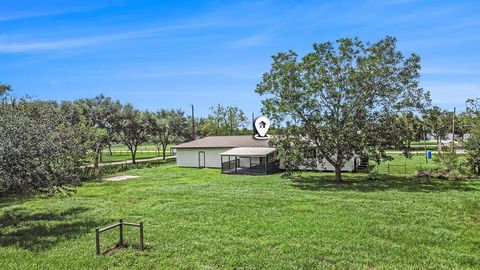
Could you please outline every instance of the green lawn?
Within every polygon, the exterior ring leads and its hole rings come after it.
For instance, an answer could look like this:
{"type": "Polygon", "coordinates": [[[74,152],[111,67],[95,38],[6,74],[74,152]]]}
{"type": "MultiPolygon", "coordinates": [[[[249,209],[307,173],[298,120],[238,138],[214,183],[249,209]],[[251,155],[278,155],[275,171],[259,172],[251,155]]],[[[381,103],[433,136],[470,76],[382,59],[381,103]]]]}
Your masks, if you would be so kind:
{"type": "MultiPolygon", "coordinates": [[[[0,199],[0,263],[3,269],[231,269],[319,269],[477,269],[480,264],[480,181],[460,182],[434,180],[428,184],[409,177],[386,176],[378,180],[366,180],[365,174],[344,174],[347,184],[335,185],[332,173],[306,173],[296,180],[285,179],[278,174],[267,176],[247,176],[221,175],[218,169],[196,169],[176,168],[173,164],[160,167],[127,171],[127,175],[138,175],[142,178],[120,182],[89,182],[69,196],[0,199]],[[120,218],[133,222],[145,221],[146,252],[140,252],[131,247],[95,257],[95,228],[113,223],[120,218]]],[[[114,243],[116,230],[101,236],[103,247],[114,243]]],[[[137,244],[137,231],[128,227],[125,238],[128,243],[137,244]]]]}
{"type": "MultiPolygon", "coordinates": [[[[102,153],[102,163],[106,163],[131,160],[132,158],[131,154],[127,146],[122,144],[116,144],[111,146],[112,154],[111,156],[108,148],[104,149],[102,153]]],[[[136,156],[137,160],[152,158],[159,157],[158,152],[157,154],[157,149],[154,144],[148,143],[139,146],[137,152],[136,156]]],[[[170,156],[170,148],[174,145],[168,145],[166,149],[166,156],[170,156]]],[[[87,162],[93,163],[92,158],[87,162]]],[[[162,156],[162,152],[160,152],[160,156],[162,156]]]]}
{"type": "MultiPolygon", "coordinates": [[[[411,146],[418,145],[422,146],[426,143],[422,141],[417,142],[413,141],[415,142],[411,142],[411,146]]],[[[435,141],[427,141],[426,144],[427,146],[430,145],[436,146],[437,144],[437,142],[435,141]]]]}
{"type": "MultiPolygon", "coordinates": [[[[107,163],[114,162],[131,160],[132,158],[130,152],[113,152],[113,155],[111,155],[107,152],[103,152],[102,161],[103,163],[107,163]]],[[[136,157],[137,160],[152,158],[159,157],[157,153],[155,152],[137,152],[136,157]]],[[[166,155],[166,156],[170,156],[170,152],[168,151],[167,150],[166,155]]],[[[160,153],[160,158],[162,155],[162,153],[160,153]]]]}
{"type": "Polygon", "coordinates": [[[373,172],[387,173],[394,174],[406,174],[410,175],[419,170],[426,169],[431,169],[438,168],[440,165],[434,160],[435,153],[431,160],[426,161],[425,156],[421,151],[418,155],[414,154],[411,158],[406,158],[401,154],[389,154],[394,158],[392,161],[388,161],[382,162],[379,166],[372,161],[370,163],[372,173],[373,172]]]}

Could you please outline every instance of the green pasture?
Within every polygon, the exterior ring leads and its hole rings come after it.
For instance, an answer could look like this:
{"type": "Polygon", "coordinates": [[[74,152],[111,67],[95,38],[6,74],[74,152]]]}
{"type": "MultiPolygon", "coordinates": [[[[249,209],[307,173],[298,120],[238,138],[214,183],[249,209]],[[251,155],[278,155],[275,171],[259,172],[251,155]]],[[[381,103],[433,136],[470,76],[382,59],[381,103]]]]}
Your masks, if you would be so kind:
{"type": "MultiPolygon", "coordinates": [[[[86,183],[74,193],[67,195],[0,198],[0,263],[3,269],[478,269],[480,262],[480,182],[436,180],[426,183],[410,176],[392,175],[380,175],[375,181],[361,173],[344,173],[345,184],[336,184],[332,173],[305,172],[295,179],[282,178],[280,174],[260,176],[221,175],[218,169],[176,168],[174,164],[159,167],[129,170],[121,174],[136,175],[140,178],[118,182],[96,181],[86,183]],[[126,228],[125,240],[128,246],[95,256],[95,228],[115,223],[120,218],[132,222],[145,221],[146,251],[138,251],[138,230],[126,228]]],[[[101,236],[103,250],[114,245],[119,233],[114,230],[101,236]]]]}

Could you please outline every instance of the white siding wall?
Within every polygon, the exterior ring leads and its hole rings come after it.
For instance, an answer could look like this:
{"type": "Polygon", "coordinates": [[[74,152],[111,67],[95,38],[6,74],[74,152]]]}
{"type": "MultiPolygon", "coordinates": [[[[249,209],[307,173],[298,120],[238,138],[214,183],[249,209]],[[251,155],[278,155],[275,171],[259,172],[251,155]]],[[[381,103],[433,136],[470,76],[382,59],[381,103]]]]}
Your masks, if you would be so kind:
{"type": "MultiPolygon", "coordinates": [[[[193,149],[177,149],[176,159],[178,167],[199,167],[199,163],[198,152],[202,151],[205,152],[205,166],[211,168],[221,168],[221,160],[220,153],[224,152],[233,148],[199,148],[193,149]]],[[[323,164],[318,164],[317,168],[307,168],[305,167],[300,169],[309,170],[334,171],[334,167],[328,161],[324,160],[323,164]]],[[[342,170],[345,171],[354,171],[354,157],[348,162],[346,163],[342,170]]],[[[241,166],[249,166],[249,159],[241,159],[241,166]]],[[[252,163],[259,162],[259,158],[252,158],[252,163]]],[[[280,160],[280,168],[284,168],[282,164],[282,160],[280,160]]],[[[359,160],[357,160],[357,165],[359,164],[359,160]]]]}
{"type": "MultiPolygon", "coordinates": [[[[301,170],[309,170],[328,171],[334,171],[335,169],[333,165],[329,163],[325,158],[322,163],[319,163],[316,168],[314,167],[300,167],[301,170]]],[[[355,168],[355,158],[352,158],[349,162],[348,161],[342,169],[342,171],[347,171],[352,172],[355,168]]],[[[280,160],[280,168],[284,170],[284,167],[282,163],[282,160],[280,160]]],[[[357,161],[357,167],[359,163],[359,162],[358,158],[357,161]]]]}
{"type": "Polygon", "coordinates": [[[199,167],[199,156],[198,152],[202,151],[205,152],[205,166],[211,168],[221,168],[221,162],[220,153],[227,151],[232,148],[199,148],[191,149],[177,149],[176,160],[177,162],[177,166],[182,167],[199,167]]]}

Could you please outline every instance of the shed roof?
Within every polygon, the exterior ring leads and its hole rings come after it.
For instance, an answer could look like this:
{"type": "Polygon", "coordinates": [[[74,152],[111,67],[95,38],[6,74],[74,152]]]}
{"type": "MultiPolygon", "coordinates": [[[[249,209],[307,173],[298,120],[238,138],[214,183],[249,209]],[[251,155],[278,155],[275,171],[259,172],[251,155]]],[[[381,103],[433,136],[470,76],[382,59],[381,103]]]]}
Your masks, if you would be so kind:
{"type": "Polygon", "coordinates": [[[220,155],[229,156],[246,156],[250,157],[255,156],[265,156],[269,154],[274,152],[276,150],[275,148],[261,147],[237,147],[239,148],[234,148],[226,151],[220,154],[220,155]]]}
{"type": "Polygon", "coordinates": [[[177,145],[172,147],[177,149],[192,148],[224,148],[247,147],[268,147],[268,140],[262,140],[256,139],[251,135],[243,135],[241,136],[212,136],[206,137],[189,142],[177,145]]]}

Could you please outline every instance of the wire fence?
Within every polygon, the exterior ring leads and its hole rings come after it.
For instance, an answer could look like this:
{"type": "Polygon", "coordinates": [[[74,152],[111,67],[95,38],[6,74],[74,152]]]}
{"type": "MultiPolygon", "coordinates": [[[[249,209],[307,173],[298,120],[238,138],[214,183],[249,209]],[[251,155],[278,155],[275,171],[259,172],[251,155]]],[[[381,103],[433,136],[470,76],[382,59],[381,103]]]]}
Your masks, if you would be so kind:
{"type": "Polygon", "coordinates": [[[432,162],[432,163],[427,164],[423,164],[391,163],[370,165],[369,172],[374,172],[382,174],[412,174],[416,172],[417,171],[421,171],[429,169],[433,169],[438,168],[438,164],[432,162]]]}
{"type": "Polygon", "coordinates": [[[81,176],[83,180],[99,179],[105,176],[133,169],[140,169],[161,166],[173,163],[177,160],[173,159],[167,159],[165,160],[156,160],[150,161],[138,162],[134,164],[132,163],[110,164],[96,168],[90,166],[86,166],[82,169],[81,176]]]}

